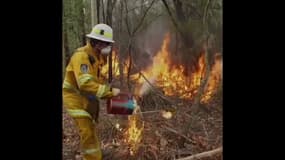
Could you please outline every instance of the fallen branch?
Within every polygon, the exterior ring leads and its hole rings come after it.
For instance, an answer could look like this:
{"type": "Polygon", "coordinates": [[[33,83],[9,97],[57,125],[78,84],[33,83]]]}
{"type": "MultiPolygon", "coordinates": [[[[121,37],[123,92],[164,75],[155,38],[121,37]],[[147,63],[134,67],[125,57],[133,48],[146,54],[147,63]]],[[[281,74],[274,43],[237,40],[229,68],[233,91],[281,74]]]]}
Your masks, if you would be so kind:
{"type": "Polygon", "coordinates": [[[222,152],[222,147],[219,147],[219,148],[209,151],[204,152],[202,153],[196,154],[191,156],[178,159],[176,160],[191,160],[198,159],[202,158],[209,157],[222,152]]]}
{"type": "MultiPolygon", "coordinates": [[[[170,103],[172,108],[176,109],[177,108],[173,107],[175,103],[167,98],[167,97],[164,96],[163,93],[159,92],[157,88],[151,84],[151,83],[144,75],[140,70],[139,73],[149,85],[151,90],[156,93],[157,93],[158,96],[170,103]]],[[[138,67],[133,63],[134,68],[138,69],[138,67]]]]}
{"type": "Polygon", "coordinates": [[[186,136],[182,134],[171,128],[164,126],[163,128],[167,129],[167,130],[177,134],[178,135],[184,138],[190,142],[191,143],[196,143],[190,139],[186,136]]]}
{"type": "Polygon", "coordinates": [[[158,113],[162,111],[160,110],[154,110],[152,111],[146,111],[138,113],[133,113],[133,115],[136,114],[141,114],[154,113],[158,113]]]}

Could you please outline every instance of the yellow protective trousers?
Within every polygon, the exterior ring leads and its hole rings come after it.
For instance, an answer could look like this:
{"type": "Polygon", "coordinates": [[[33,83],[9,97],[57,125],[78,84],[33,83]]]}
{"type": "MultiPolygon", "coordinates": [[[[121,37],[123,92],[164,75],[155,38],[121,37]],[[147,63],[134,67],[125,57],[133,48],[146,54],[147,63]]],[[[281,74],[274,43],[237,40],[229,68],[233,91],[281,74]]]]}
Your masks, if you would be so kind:
{"type": "Polygon", "coordinates": [[[68,112],[70,116],[74,118],[77,125],[79,129],[80,138],[80,142],[84,160],[101,160],[102,158],[102,153],[100,147],[100,142],[98,139],[95,128],[95,124],[90,114],[84,110],[82,109],[68,109],[67,107],[67,112],[68,112]]]}

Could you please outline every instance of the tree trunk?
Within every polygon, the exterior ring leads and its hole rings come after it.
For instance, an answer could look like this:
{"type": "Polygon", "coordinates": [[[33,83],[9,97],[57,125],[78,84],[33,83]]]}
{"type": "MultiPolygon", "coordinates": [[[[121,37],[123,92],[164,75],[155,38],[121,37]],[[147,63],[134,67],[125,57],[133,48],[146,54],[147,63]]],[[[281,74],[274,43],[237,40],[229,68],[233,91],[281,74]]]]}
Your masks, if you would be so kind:
{"type": "Polygon", "coordinates": [[[105,9],[104,2],[105,1],[101,0],[101,2],[102,8],[101,6],[102,10],[102,23],[106,23],[105,9]]]}
{"type": "Polygon", "coordinates": [[[91,0],[91,28],[94,27],[97,19],[96,18],[96,12],[95,14],[96,9],[96,5],[95,0],[91,0]]]}
{"type": "Polygon", "coordinates": [[[114,16],[112,16],[114,5],[115,7],[116,1],[117,0],[108,0],[107,3],[107,11],[106,20],[106,24],[107,24],[112,27],[112,17],[114,16]]]}
{"type": "MultiPolygon", "coordinates": [[[[65,54],[64,45],[65,41],[64,43],[64,38],[62,38],[62,79],[63,80],[65,76],[65,69],[66,63],[65,54]]],[[[64,34],[62,32],[62,37],[63,37],[64,34]]]]}
{"type": "Polygon", "coordinates": [[[205,89],[205,87],[208,81],[210,73],[210,69],[209,54],[210,35],[208,29],[208,24],[206,23],[206,19],[208,11],[208,10],[210,3],[211,0],[208,0],[205,7],[203,18],[203,22],[204,32],[206,36],[205,44],[204,45],[205,57],[206,73],[201,82],[200,86],[198,90],[198,92],[194,100],[194,102],[192,108],[192,115],[195,116],[195,115],[198,111],[200,103],[201,97],[205,89]]]}
{"type": "Polygon", "coordinates": [[[180,22],[185,23],[186,19],[185,17],[185,13],[183,12],[182,3],[180,0],[173,0],[173,1],[175,8],[177,18],[180,22]]]}
{"type": "Polygon", "coordinates": [[[208,44],[209,38],[207,38],[205,44],[206,42],[205,47],[205,65],[206,67],[205,76],[203,76],[198,90],[197,94],[194,99],[194,102],[192,108],[192,115],[194,116],[198,111],[200,103],[201,98],[203,93],[204,93],[205,87],[208,81],[210,73],[210,68],[209,55],[209,51],[208,44]]]}
{"type": "MultiPolygon", "coordinates": [[[[121,86],[125,85],[123,83],[124,79],[123,66],[124,60],[123,62],[122,53],[122,45],[121,43],[117,46],[119,46],[118,51],[119,49],[119,68],[120,78],[120,82],[121,86]]],[[[122,38],[121,39],[122,27],[122,21],[119,21],[119,31],[118,35],[119,33],[118,39],[121,40],[122,38]]],[[[123,17],[123,1],[120,1],[120,17],[123,17]]]]}
{"type": "Polygon", "coordinates": [[[100,22],[100,0],[96,0],[97,14],[97,24],[101,23],[100,22]]]}
{"type": "Polygon", "coordinates": [[[182,10],[182,2],[177,0],[173,0],[173,1],[175,5],[176,10],[175,10],[177,17],[178,21],[175,20],[174,16],[173,16],[168,4],[166,1],[167,0],[162,0],[163,3],[167,10],[167,12],[169,15],[175,27],[178,31],[183,41],[182,41],[186,49],[187,48],[192,48],[194,46],[194,42],[193,38],[192,33],[191,34],[186,26],[186,20],[185,15],[182,10]]]}
{"type": "Polygon", "coordinates": [[[64,41],[63,45],[64,47],[65,55],[64,59],[66,60],[66,56],[70,55],[70,50],[68,44],[69,44],[68,37],[66,36],[68,36],[66,32],[64,32],[63,37],[63,41],[64,41]]]}
{"type": "Polygon", "coordinates": [[[131,91],[130,76],[131,69],[132,65],[132,56],[131,52],[132,42],[132,37],[130,37],[128,45],[128,54],[129,62],[128,66],[127,81],[129,91],[131,91]]]}
{"type": "Polygon", "coordinates": [[[84,10],[84,6],[83,1],[80,1],[79,10],[79,24],[83,24],[81,25],[79,25],[80,30],[79,33],[81,43],[80,45],[84,46],[86,43],[86,38],[85,33],[86,35],[85,30],[85,19],[84,10]]]}

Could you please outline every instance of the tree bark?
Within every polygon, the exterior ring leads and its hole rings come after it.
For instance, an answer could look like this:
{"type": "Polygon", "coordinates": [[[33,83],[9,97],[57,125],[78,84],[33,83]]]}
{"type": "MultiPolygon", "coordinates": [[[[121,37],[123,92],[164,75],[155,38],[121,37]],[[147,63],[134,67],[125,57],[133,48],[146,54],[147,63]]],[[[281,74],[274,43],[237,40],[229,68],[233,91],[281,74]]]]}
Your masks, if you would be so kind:
{"type": "Polygon", "coordinates": [[[102,10],[102,22],[105,23],[106,23],[105,9],[104,2],[105,1],[101,0],[101,2],[102,8],[101,6],[102,10]]]}
{"type": "Polygon", "coordinates": [[[96,11],[95,13],[96,9],[96,5],[95,0],[91,0],[91,28],[94,27],[97,20],[96,17],[96,11]]]}
{"type": "MultiPolygon", "coordinates": [[[[64,79],[65,75],[65,67],[66,65],[65,52],[64,48],[65,44],[64,46],[65,41],[64,43],[64,38],[62,38],[62,81],[64,79]]],[[[62,37],[64,37],[64,35],[62,32],[62,37]]]]}
{"type": "Polygon", "coordinates": [[[184,23],[186,21],[185,14],[183,11],[182,4],[183,3],[179,0],[173,0],[173,1],[175,8],[177,18],[180,22],[184,23]]]}
{"type": "Polygon", "coordinates": [[[129,91],[131,91],[130,76],[131,69],[132,65],[132,56],[131,52],[132,42],[132,37],[130,37],[128,45],[128,54],[129,62],[128,66],[127,81],[129,91]]]}
{"type": "Polygon", "coordinates": [[[206,38],[204,46],[205,56],[205,60],[206,72],[204,78],[203,76],[198,91],[198,92],[194,100],[194,102],[192,108],[192,115],[195,116],[195,115],[198,111],[200,103],[201,97],[205,89],[205,87],[208,81],[210,73],[210,69],[209,54],[209,45],[210,37],[208,29],[208,24],[206,24],[206,20],[205,20],[207,16],[207,11],[209,7],[210,1],[212,0],[208,0],[205,7],[203,18],[203,22],[204,32],[206,36],[206,38]]]}
{"type": "Polygon", "coordinates": [[[182,18],[185,17],[184,13],[182,11],[182,3],[181,1],[173,0],[174,1],[176,5],[175,6],[176,10],[175,10],[177,17],[179,21],[176,21],[171,11],[170,10],[169,6],[166,1],[167,0],[162,0],[163,3],[166,8],[167,12],[169,15],[175,27],[178,31],[180,35],[180,36],[183,40],[183,42],[184,46],[188,48],[192,48],[194,46],[194,42],[193,38],[192,33],[188,32],[188,30],[189,29],[185,28],[186,22],[186,18],[182,18]],[[177,10],[178,8],[179,10],[179,11],[177,10]]]}
{"type": "Polygon", "coordinates": [[[208,51],[209,53],[208,47],[209,35],[208,38],[206,39],[205,50],[204,48],[205,52],[205,62],[206,70],[205,74],[202,78],[197,94],[194,99],[194,102],[192,106],[192,116],[194,116],[194,118],[199,109],[201,99],[203,92],[204,94],[205,87],[208,81],[210,73],[209,55],[208,51]]]}
{"type": "MultiPolygon", "coordinates": [[[[119,68],[120,78],[120,82],[121,86],[125,85],[123,83],[124,78],[123,75],[124,77],[123,68],[123,62],[122,53],[122,49],[121,45],[122,45],[121,43],[117,46],[119,46],[118,51],[119,49],[119,68]]],[[[118,38],[120,42],[121,42],[121,38],[122,26],[122,21],[119,21],[119,31],[118,35],[119,34],[118,38]]],[[[123,1],[120,1],[120,17],[124,16],[123,15],[123,1]]]]}
{"type": "Polygon", "coordinates": [[[100,0],[96,0],[97,14],[97,24],[101,23],[100,22],[100,0]]]}
{"type": "Polygon", "coordinates": [[[117,0],[108,0],[107,3],[107,9],[106,22],[108,25],[112,27],[112,19],[113,15],[112,17],[113,13],[112,15],[113,11],[113,9],[115,5],[117,0]]]}
{"type": "Polygon", "coordinates": [[[85,21],[84,10],[84,6],[83,1],[78,2],[80,3],[79,8],[79,23],[83,25],[79,25],[80,30],[79,33],[81,44],[83,47],[86,43],[85,28],[85,21]]]}

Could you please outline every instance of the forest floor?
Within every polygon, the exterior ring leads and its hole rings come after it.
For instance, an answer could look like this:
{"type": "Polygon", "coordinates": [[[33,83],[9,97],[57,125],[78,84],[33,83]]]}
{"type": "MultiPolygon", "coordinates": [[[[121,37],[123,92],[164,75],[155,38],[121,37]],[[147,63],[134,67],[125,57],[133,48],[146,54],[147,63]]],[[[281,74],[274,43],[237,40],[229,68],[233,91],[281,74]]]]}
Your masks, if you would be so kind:
{"type": "MultiPolygon", "coordinates": [[[[205,104],[201,104],[198,112],[195,117],[191,116],[191,108],[192,102],[188,100],[184,100],[171,97],[167,97],[174,103],[176,109],[171,118],[165,118],[162,111],[169,107],[169,104],[153,94],[153,95],[146,96],[139,100],[138,103],[141,107],[142,114],[135,115],[137,117],[137,126],[143,127],[141,134],[142,135],[139,143],[135,145],[136,150],[131,155],[130,147],[135,147],[126,142],[126,134],[128,127],[130,117],[123,115],[117,115],[107,114],[106,109],[106,101],[101,101],[99,121],[96,127],[100,141],[104,160],[120,159],[141,160],[155,159],[160,160],[164,160],[183,159],[181,158],[213,150],[222,147],[223,120],[222,94],[220,93],[215,95],[209,103],[205,104]],[[158,112],[147,112],[154,110],[158,112]]],[[[79,136],[74,121],[63,110],[63,148],[62,152],[63,156],[63,160],[82,160],[82,157],[79,146],[79,136]]],[[[205,156],[202,160],[222,160],[222,150],[214,155],[205,156]]]]}

